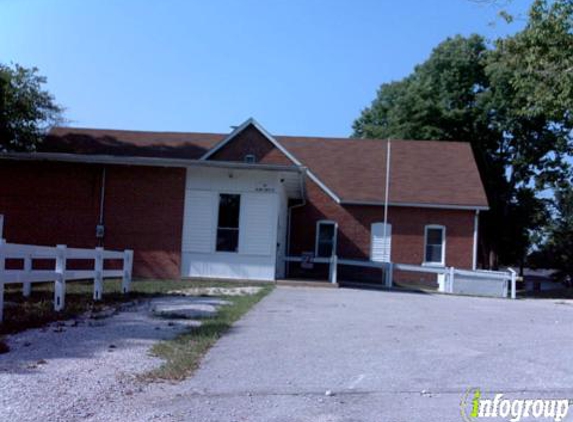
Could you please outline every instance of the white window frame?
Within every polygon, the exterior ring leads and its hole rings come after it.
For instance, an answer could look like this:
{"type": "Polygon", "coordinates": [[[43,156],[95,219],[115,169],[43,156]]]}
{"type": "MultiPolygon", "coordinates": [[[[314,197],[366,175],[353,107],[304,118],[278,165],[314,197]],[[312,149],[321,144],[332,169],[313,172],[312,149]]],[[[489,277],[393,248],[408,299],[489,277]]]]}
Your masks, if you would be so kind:
{"type": "MultiPolygon", "coordinates": [[[[336,255],[337,245],[337,241],[338,223],[334,221],[330,220],[320,220],[316,222],[315,245],[315,257],[318,257],[319,242],[320,225],[327,224],[334,225],[333,246],[332,251],[332,255],[336,255]]],[[[321,258],[331,258],[329,257],[320,257],[321,258]]]]}
{"type": "Polygon", "coordinates": [[[424,233],[423,258],[423,265],[432,266],[445,266],[446,258],[446,226],[434,224],[430,224],[425,226],[424,233]],[[440,229],[442,232],[442,246],[441,261],[439,262],[426,261],[426,255],[428,236],[428,229],[440,229]]]}
{"type": "Polygon", "coordinates": [[[244,157],[244,162],[248,164],[255,164],[257,160],[256,161],[256,156],[253,154],[246,154],[244,157]]]}
{"type": "Polygon", "coordinates": [[[236,255],[240,254],[241,227],[241,213],[243,198],[243,194],[239,192],[216,192],[217,197],[216,204],[216,211],[214,235],[213,247],[213,253],[218,254],[227,254],[236,255]],[[238,195],[240,203],[239,208],[239,225],[236,229],[238,233],[238,240],[237,251],[221,251],[217,250],[217,246],[218,234],[219,228],[224,229],[234,229],[227,227],[219,227],[219,221],[220,203],[222,195],[238,195]]]}

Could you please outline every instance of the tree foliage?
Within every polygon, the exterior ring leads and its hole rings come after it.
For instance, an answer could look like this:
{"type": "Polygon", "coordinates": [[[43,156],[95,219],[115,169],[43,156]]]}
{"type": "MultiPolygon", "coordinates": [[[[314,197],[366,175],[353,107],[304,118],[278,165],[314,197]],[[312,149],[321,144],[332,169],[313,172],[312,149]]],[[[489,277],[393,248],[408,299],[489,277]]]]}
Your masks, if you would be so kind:
{"type": "Polygon", "coordinates": [[[526,27],[515,35],[489,43],[479,35],[451,37],[436,47],[429,58],[404,79],[382,85],[370,107],[365,108],[353,125],[354,137],[455,140],[471,142],[486,189],[491,209],[483,218],[482,250],[489,258],[489,264],[496,267],[495,256],[507,264],[521,264],[531,244],[530,232],[545,222],[548,215],[546,201],[539,199],[536,193],[563,183],[569,170],[567,160],[571,153],[572,137],[573,83],[570,70],[573,47],[573,0],[548,1],[536,0],[532,6],[526,27]]]}
{"type": "Polygon", "coordinates": [[[510,83],[515,91],[514,97],[520,104],[522,114],[527,117],[547,117],[556,122],[567,121],[571,124],[573,105],[573,0],[547,1],[536,0],[529,11],[529,19],[524,30],[511,37],[497,40],[492,56],[492,73],[499,71],[508,75],[510,83]]]}
{"type": "Polygon", "coordinates": [[[573,186],[570,184],[560,186],[555,193],[554,209],[553,211],[555,218],[550,221],[546,230],[546,240],[540,248],[529,257],[529,261],[532,266],[544,268],[553,268],[557,270],[555,277],[563,281],[568,279],[570,283],[573,281],[573,186]]]}
{"type": "Polygon", "coordinates": [[[34,68],[29,69],[18,65],[9,66],[0,64],[0,151],[33,151],[48,129],[53,125],[61,121],[63,109],[55,103],[53,96],[42,87],[46,84],[46,78],[38,74],[38,69],[34,68]]]}

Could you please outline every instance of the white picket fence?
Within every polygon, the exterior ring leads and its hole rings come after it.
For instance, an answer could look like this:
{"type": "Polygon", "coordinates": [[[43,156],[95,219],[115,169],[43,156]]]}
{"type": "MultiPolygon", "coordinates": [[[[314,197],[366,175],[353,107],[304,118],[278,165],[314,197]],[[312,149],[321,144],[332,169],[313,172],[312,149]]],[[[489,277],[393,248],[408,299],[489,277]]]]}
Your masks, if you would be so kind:
{"type": "Polygon", "coordinates": [[[129,250],[121,251],[112,251],[97,247],[92,249],[69,248],[65,245],[59,245],[55,247],[19,244],[6,243],[5,239],[0,239],[0,323],[3,319],[5,284],[23,284],[23,296],[30,296],[33,283],[48,282],[54,282],[54,310],[59,311],[65,308],[66,281],[93,279],[94,283],[93,297],[96,301],[101,299],[103,292],[103,279],[108,278],[122,278],[121,288],[123,293],[128,293],[130,288],[133,260],[133,251],[129,250]],[[93,269],[83,270],[67,269],[67,262],[73,260],[90,260],[94,262],[93,269]],[[33,268],[33,261],[38,259],[47,260],[55,260],[54,269],[42,270],[33,268]],[[104,260],[123,260],[123,270],[104,269],[104,260]],[[6,259],[23,260],[24,264],[22,269],[6,269],[6,259]]]}
{"type": "MultiPolygon", "coordinates": [[[[438,291],[451,294],[462,294],[495,297],[509,297],[516,299],[516,287],[517,273],[511,268],[506,271],[466,270],[448,267],[402,264],[390,262],[381,262],[362,260],[339,259],[335,254],[330,258],[313,258],[314,263],[329,265],[329,282],[338,283],[338,266],[342,265],[373,268],[379,268],[382,272],[381,283],[388,288],[393,287],[393,276],[395,271],[436,274],[438,280],[438,291]]],[[[288,262],[302,262],[302,257],[295,257],[291,256],[284,259],[288,262]]]]}

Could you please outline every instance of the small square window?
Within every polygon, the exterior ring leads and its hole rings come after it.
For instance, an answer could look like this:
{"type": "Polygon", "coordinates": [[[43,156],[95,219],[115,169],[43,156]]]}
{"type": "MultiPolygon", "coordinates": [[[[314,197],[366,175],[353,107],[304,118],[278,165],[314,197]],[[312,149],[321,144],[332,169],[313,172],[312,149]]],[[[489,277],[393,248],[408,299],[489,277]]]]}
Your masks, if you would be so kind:
{"type": "Polygon", "coordinates": [[[256,163],[256,156],[253,154],[247,154],[246,156],[245,154],[244,161],[245,163],[249,163],[251,164],[256,163]]]}

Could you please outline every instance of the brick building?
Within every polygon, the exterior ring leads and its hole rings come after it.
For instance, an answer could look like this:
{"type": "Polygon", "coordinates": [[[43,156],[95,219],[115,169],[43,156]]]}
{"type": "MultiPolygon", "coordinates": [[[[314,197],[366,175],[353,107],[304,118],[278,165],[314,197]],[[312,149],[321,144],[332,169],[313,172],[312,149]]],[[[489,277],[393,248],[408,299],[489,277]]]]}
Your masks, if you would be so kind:
{"type": "Polygon", "coordinates": [[[324,269],[302,270],[300,264],[286,265],[286,256],[337,257],[362,260],[383,260],[420,265],[477,267],[478,214],[489,207],[470,146],[466,143],[393,140],[371,140],[273,136],[252,118],[228,134],[172,133],[63,128],[54,128],[36,153],[7,153],[0,156],[0,214],[4,216],[3,237],[10,242],[83,247],[129,248],[135,251],[134,268],[135,276],[163,278],[196,277],[254,279],[324,276],[324,269]],[[387,203],[387,226],[383,225],[387,203]]]}

